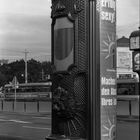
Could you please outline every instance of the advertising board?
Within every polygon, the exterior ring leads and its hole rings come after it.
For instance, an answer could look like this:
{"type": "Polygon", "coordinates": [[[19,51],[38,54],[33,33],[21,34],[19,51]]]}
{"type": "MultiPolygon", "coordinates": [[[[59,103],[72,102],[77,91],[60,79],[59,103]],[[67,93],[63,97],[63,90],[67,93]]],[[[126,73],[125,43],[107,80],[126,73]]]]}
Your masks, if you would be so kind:
{"type": "Polygon", "coordinates": [[[116,107],[117,103],[116,98],[116,0],[101,0],[100,6],[101,4],[100,17],[100,99],[101,97],[100,102],[101,122],[101,140],[115,140],[116,138],[116,107]]]}
{"type": "Polygon", "coordinates": [[[124,51],[119,51],[118,49],[117,56],[117,68],[121,68],[122,70],[122,68],[127,69],[131,69],[132,67],[132,60],[131,62],[132,58],[132,54],[129,50],[129,52],[125,51],[127,49],[124,49],[124,51]]]}

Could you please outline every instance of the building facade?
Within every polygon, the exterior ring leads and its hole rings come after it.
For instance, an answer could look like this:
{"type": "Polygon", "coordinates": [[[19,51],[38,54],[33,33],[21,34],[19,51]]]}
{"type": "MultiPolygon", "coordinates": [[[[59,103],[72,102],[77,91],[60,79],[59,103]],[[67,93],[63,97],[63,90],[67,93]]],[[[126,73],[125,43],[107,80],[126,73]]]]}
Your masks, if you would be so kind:
{"type": "Polygon", "coordinates": [[[138,86],[139,78],[137,73],[133,72],[132,65],[132,51],[130,51],[129,46],[129,39],[123,36],[123,37],[117,40],[117,81],[118,91],[118,95],[129,95],[136,94],[137,96],[138,92],[138,86]]]}

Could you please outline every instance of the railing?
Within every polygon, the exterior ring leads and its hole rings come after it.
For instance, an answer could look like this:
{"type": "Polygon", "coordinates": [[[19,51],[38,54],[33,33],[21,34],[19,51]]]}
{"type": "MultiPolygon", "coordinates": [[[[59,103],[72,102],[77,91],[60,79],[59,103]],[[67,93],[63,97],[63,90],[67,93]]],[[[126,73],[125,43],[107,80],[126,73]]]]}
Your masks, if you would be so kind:
{"type": "Polygon", "coordinates": [[[14,100],[10,100],[8,101],[4,100],[0,100],[0,111],[13,112],[25,112],[30,113],[30,112],[34,113],[37,112],[35,113],[40,112],[51,112],[51,100],[43,101],[35,100],[37,101],[30,101],[32,100],[28,101],[30,100],[26,101],[28,100],[22,101],[24,100],[20,101],[19,100],[15,102],[14,100]]]}
{"type": "MultiPolygon", "coordinates": [[[[0,111],[8,111],[25,112],[45,112],[49,110],[51,113],[51,100],[42,101],[36,100],[17,100],[15,105],[15,101],[13,100],[5,101],[7,100],[0,100],[0,111]]],[[[139,95],[119,95],[121,96],[117,96],[117,115],[119,116],[134,117],[139,117],[139,95]]]]}

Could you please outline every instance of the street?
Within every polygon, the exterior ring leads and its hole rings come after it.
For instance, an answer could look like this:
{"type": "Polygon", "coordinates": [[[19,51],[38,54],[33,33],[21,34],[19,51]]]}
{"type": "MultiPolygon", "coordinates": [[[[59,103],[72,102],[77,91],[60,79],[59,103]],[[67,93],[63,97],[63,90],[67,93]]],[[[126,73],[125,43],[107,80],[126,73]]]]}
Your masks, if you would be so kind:
{"type": "Polygon", "coordinates": [[[138,120],[136,121],[117,121],[117,140],[139,140],[139,121],[138,120]]]}
{"type": "Polygon", "coordinates": [[[0,115],[0,140],[5,140],[9,139],[18,140],[44,140],[45,137],[50,134],[51,130],[51,117],[49,113],[47,114],[36,114],[14,113],[5,113],[1,112],[0,115]]]}
{"type": "MultiPolygon", "coordinates": [[[[19,113],[1,112],[0,115],[0,140],[45,140],[45,137],[50,134],[51,130],[51,117],[50,113],[38,114],[40,113],[33,114],[19,113]]],[[[120,120],[120,118],[117,122],[117,140],[139,140],[139,122],[137,121],[128,121],[120,120]]]]}

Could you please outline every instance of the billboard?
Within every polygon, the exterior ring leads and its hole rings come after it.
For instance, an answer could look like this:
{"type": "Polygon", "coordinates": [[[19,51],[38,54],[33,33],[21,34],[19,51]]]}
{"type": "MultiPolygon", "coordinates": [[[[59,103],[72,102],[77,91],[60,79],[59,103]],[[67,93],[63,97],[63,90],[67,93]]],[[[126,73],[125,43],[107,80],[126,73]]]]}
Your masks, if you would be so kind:
{"type": "Polygon", "coordinates": [[[100,102],[101,100],[100,104],[101,124],[101,140],[115,140],[116,138],[116,107],[117,103],[116,96],[116,0],[101,0],[100,21],[100,102]]]}
{"type": "MultiPolygon", "coordinates": [[[[118,48],[117,55],[117,68],[131,69],[132,67],[132,54],[129,50],[129,52],[125,51],[119,51],[119,50],[118,48]]],[[[125,47],[124,50],[126,50],[125,47]]]]}

